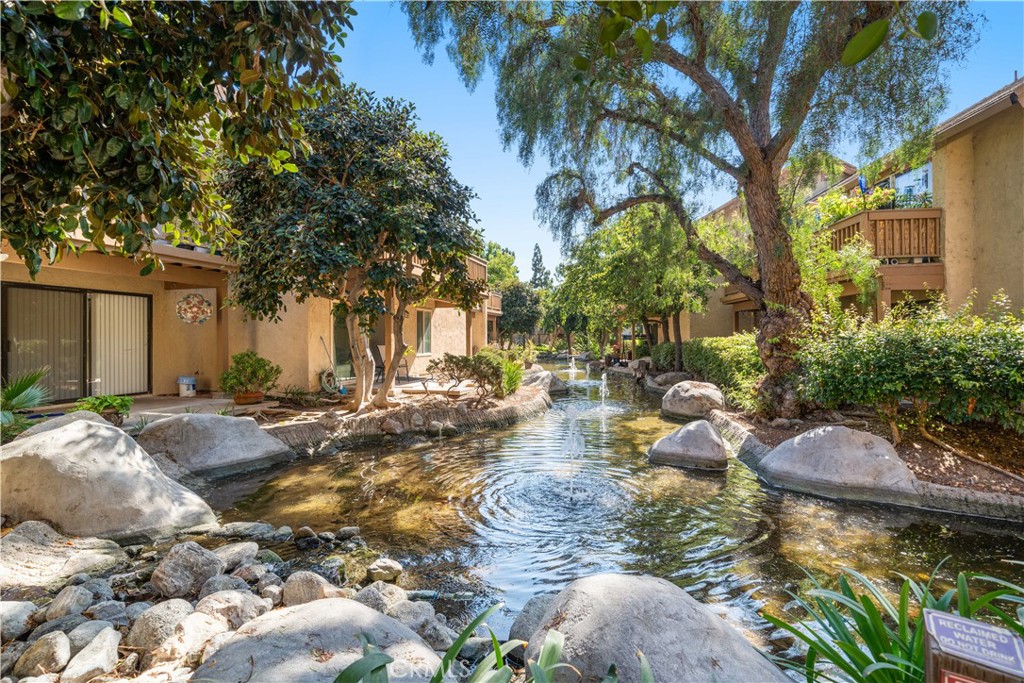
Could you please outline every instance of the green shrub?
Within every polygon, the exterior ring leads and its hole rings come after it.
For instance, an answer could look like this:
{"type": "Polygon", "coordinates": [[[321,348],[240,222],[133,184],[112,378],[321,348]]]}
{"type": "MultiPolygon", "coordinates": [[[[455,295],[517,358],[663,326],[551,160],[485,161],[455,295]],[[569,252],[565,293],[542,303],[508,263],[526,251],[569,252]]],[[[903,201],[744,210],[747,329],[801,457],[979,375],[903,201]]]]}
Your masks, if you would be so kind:
{"type": "Polygon", "coordinates": [[[223,391],[234,394],[243,393],[269,392],[275,387],[283,369],[252,351],[245,351],[232,356],[232,363],[228,370],[220,376],[220,385],[223,391]]]}
{"type": "Polygon", "coordinates": [[[3,382],[0,392],[0,440],[5,442],[13,438],[30,426],[30,421],[18,411],[29,410],[49,401],[52,395],[41,383],[49,370],[47,366],[3,382]]]}
{"type": "Polygon", "coordinates": [[[505,397],[512,395],[517,391],[521,384],[523,373],[523,366],[515,361],[506,360],[503,364],[502,388],[501,395],[505,397]]]}
{"type": "Polygon", "coordinates": [[[502,395],[504,380],[506,359],[502,358],[499,351],[492,349],[485,349],[473,356],[465,356],[446,353],[443,357],[434,359],[427,366],[427,374],[438,383],[451,384],[453,388],[465,381],[472,381],[476,386],[478,395],[474,405],[478,407],[488,398],[502,395]]]}
{"type": "Polygon", "coordinates": [[[1024,637],[1024,587],[1000,579],[973,573],[959,573],[955,587],[935,596],[932,585],[941,563],[924,584],[904,576],[897,604],[891,602],[880,588],[854,570],[847,569],[840,578],[838,591],[826,590],[812,578],[815,588],[810,591],[811,603],[793,594],[794,601],[815,623],[810,628],[802,622],[789,623],[765,613],[763,618],[806,644],[809,649],[805,662],[798,663],[779,657],[772,658],[782,667],[801,673],[807,682],[844,680],[860,683],[921,683],[925,680],[924,609],[955,613],[968,618],[984,617],[1024,637]],[[993,589],[988,592],[971,599],[969,581],[983,582],[993,589]],[[828,662],[843,675],[836,679],[836,672],[820,668],[815,664],[828,662]]]}
{"type": "Polygon", "coordinates": [[[130,396],[107,395],[80,398],[69,412],[87,410],[101,415],[106,411],[111,411],[105,417],[115,425],[120,426],[123,421],[124,416],[128,415],[133,404],[133,400],[130,396]]]}
{"type": "Polygon", "coordinates": [[[753,408],[755,400],[755,385],[766,372],[757,350],[754,334],[744,333],[725,337],[710,337],[687,340],[682,343],[682,369],[719,387],[731,403],[747,409],[753,408]]]}
{"type": "Polygon", "coordinates": [[[1024,336],[1024,323],[1006,311],[1004,299],[996,299],[988,316],[973,315],[970,303],[949,314],[941,300],[923,307],[900,303],[880,322],[846,316],[831,322],[806,338],[800,351],[804,372],[803,392],[807,399],[832,408],[849,403],[874,407],[892,430],[894,443],[900,442],[898,407],[903,398],[912,402],[917,426],[924,437],[934,440],[927,430],[929,423],[937,417],[954,424],[972,420],[993,421],[1003,427],[1024,433],[1024,336]]]}
{"type": "Polygon", "coordinates": [[[675,362],[675,350],[676,346],[674,342],[664,342],[655,346],[651,351],[652,363],[657,370],[664,371],[673,370],[675,362]]]}

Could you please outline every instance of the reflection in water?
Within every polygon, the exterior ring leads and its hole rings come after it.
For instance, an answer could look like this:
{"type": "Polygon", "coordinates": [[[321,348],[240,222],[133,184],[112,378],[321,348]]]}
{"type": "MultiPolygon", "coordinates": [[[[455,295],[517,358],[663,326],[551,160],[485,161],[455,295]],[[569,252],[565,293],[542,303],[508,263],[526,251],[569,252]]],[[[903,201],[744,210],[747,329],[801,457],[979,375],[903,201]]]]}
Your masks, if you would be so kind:
{"type": "Polygon", "coordinates": [[[892,580],[894,570],[923,577],[946,555],[954,557],[943,572],[946,580],[958,570],[973,569],[1011,578],[1013,573],[1001,559],[1024,558],[1020,528],[877,507],[836,503],[765,489],[748,469],[734,460],[726,473],[702,473],[648,465],[645,451],[654,441],[678,427],[658,417],[658,402],[626,382],[609,382],[606,402],[599,379],[570,381],[571,393],[543,416],[507,429],[401,446],[369,448],[331,458],[301,461],[274,472],[226,484],[225,521],[251,519],[325,530],[358,523],[370,545],[385,548],[414,572],[418,588],[444,589],[465,580],[485,592],[472,611],[499,596],[509,606],[503,618],[492,622],[497,631],[506,630],[515,612],[535,593],[559,588],[578,576],[604,571],[644,572],[671,579],[738,625],[763,638],[770,630],[757,611],[783,612],[791,591],[805,591],[809,584],[802,567],[822,579],[849,565],[873,578],[892,580]],[[567,459],[562,449],[570,409],[577,413],[580,452],[567,459]]]}

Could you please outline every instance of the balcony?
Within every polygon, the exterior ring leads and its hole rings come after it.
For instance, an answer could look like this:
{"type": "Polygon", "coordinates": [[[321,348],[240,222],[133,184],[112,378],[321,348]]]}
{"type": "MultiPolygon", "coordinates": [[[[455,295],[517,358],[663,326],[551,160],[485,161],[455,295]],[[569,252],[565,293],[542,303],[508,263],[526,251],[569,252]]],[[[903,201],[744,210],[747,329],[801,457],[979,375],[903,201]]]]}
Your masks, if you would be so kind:
{"type": "Polygon", "coordinates": [[[893,209],[864,211],[849,217],[831,226],[833,249],[837,251],[859,235],[872,246],[874,255],[886,265],[931,263],[939,261],[941,256],[940,225],[943,210],[936,208],[922,209],[893,209]]]}
{"type": "Polygon", "coordinates": [[[502,293],[493,291],[488,293],[487,306],[487,313],[490,315],[501,315],[502,311],[502,293]]]}

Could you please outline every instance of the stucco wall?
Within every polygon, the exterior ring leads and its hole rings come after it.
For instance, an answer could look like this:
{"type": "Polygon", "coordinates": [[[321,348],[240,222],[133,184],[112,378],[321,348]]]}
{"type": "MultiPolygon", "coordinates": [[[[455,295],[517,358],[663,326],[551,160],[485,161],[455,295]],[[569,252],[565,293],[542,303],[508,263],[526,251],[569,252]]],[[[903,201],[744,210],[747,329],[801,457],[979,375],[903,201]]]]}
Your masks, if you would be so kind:
{"type": "MultiPolygon", "coordinates": [[[[410,358],[410,371],[412,375],[424,375],[427,364],[434,358],[440,357],[447,353],[462,355],[466,354],[466,314],[457,309],[436,307],[433,302],[428,302],[410,313],[405,323],[404,332],[406,343],[414,347],[416,346],[416,310],[428,310],[432,312],[431,328],[432,334],[431,352],[427,354],[418,354],[410,358]]],[[[482,318],[483,314],[477,313],[474,318],[482,318]]]]}
{"type": "Polygon", "coordinates": [[[1024,109],[1013,106],[964,133],[937,146],[933,159],[935,174],[934,204],[943,209],[943,260],[945,264],[946,290],[951,306],[960,306],[976,288],[978,305],[981,309],[998,289],[1004,289],[1017,309],[1024,306],[1024,157],[1024,109]]]}
{"type": "MultiPolygon", "coordinates": [[[[727,285],[723,283],[709,295],[705,313],[689,313],[689,334],[684,333],[684,338],[716,337],[732,335],[734,331],[733,312],[732,306],[724,303],[722,299],[727,285]]],[[[718,282],[722,282],[721,277],[718,282]]]]}
{"type": "Polygon", "coordinates": [[[27,270],[15,257],[10,257],[0,267],[0,276],[5,283],[21,283],[118,293],[151,295],[152,299],[152,391],[156,394],[177,394],[177,376],[185,374],[196,374],[200,389],[215,388],[217,371],[216,322],[214,317],[200,325],[187,324],[176,316],[176,303],[188,293],[200,293],[212,303],[218,305],[215,289],[166,289],[164,282],[137,276],[127,276],[44,267],[33,282],[27,270]]]}

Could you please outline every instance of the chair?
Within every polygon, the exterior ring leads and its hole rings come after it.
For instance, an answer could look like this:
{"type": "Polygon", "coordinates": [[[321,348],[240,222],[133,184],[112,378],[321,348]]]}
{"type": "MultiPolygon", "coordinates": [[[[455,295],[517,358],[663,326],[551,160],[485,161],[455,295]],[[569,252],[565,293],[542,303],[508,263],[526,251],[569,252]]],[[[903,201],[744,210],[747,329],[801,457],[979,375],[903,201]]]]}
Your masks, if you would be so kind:
{"type": "MultiPolygon", "coordinates": [[[[374,361],[378,369],[377,375],[377,379],[383,380],[385,364],[383,359],[385,354],[385,347],[382,345],[371,345],[371,351],[373,355],[374,361]]],[[[399,372],[401,373],[403,366],[405,370],[404,377],[409,380],[409,367],[407,358],[403,355],[399,362],[399,372]]]]}

